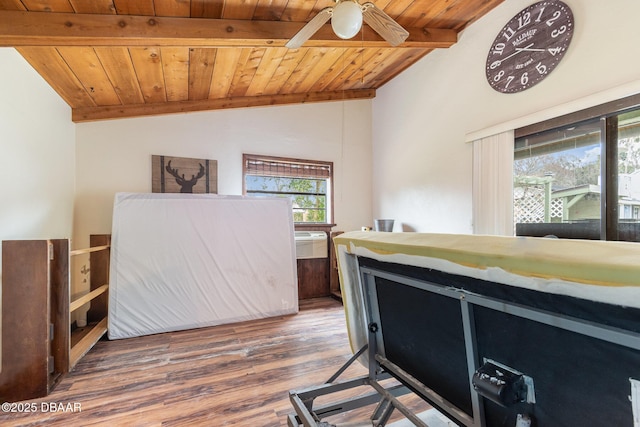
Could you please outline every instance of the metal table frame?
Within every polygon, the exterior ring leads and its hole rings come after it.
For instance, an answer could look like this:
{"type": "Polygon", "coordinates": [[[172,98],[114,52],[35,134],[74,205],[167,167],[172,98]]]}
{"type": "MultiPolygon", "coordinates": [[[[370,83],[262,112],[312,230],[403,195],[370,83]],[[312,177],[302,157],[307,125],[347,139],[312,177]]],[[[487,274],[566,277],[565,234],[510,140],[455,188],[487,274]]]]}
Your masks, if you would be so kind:
{"type": "Polygon", "coordinates": [[[384,338],[381,331],[375,282],[375,278],[381,278],[459,300],[464,332],[468,374],[470,379],[480,366],[474,327],[474,306],[483,307],[630,348],[640,350],[640,337],[638,333],[517,304],[486,296],[466,292],[460,289],[447,287],[374,268],[358,266],[360,285],[366,310],[368,329],[368,344],[359,351],[323,385],[299,391],[291,391],[289,396],[296,413],[288,416],[288,427],[328,427],[332,425],[321,420],[326,417],[355,409],[378,402],[378,405],[371,416],[371,425],[375,427],[385,426],[395,408],[416,426],[429,427],[426,423],[395,398],[413,391],[457,424],[467,427],[485,427],[483,397],[476,392],[470,382],[472,411],[471,417],[385,357],[384,338]],[[361,397],[348,399],[325,405],[314,407],[314,398],[361,386],[373,387],[373,392],[361,397]],[[342,382],[336,382],[337,377],[368,349],[368,375],[342,382]],[[386,388],[381,385],[381,381],[391,377],[398,379],[403,385],[386,388]]]}

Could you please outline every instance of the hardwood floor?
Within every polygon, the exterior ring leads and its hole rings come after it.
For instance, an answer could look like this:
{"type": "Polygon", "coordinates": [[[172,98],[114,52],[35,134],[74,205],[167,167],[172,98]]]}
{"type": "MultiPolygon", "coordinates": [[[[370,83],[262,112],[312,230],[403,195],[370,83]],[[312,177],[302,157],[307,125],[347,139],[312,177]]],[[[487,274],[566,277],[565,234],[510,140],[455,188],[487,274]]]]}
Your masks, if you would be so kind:
{"type": "MultiPolygon", "coordinates": [[[[47,398],[19,403],[14,409],[32,412],[12,413],[0,412],[0,425],[5,426],[229,426],[287,426],[286,415],[293,411],[288,398],[288,391],[324,383],[351,355],[342,306],[330,297],[301,301],[299,314],[221,326],[114,341],[100,341],[57,386],[47,398]]],[[[346,379],[367,372],[357,362],[340,377],[346,379]]]]}

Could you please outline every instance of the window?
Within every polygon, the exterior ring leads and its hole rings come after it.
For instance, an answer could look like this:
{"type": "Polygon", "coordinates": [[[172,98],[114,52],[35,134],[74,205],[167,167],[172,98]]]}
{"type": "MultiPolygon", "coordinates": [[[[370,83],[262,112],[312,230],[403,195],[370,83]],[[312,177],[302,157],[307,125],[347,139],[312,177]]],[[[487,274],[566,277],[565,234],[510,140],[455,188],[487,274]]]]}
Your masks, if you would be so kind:
{"type": "Polygon", "coordinates": [[[590,239],[619,240],[640,242],[640,110],[637,97],[632,97],[614,104],[597,107],[549,123],[546,127],[565,121],[560,126],[544,129],[545,123],[516,131],[514,155],[514,221],[517,235],[530,235],[537,236],[554,235],[558,237],[590,239]],[[633,107],[625,106],[625,101],[633,107]]]}
{"type": "Polygon", "coordinates": [[[301,223],[330,223],[332,219],[332,192],[333,162],[328,162],[243,154],[244,195],[260,197],[287,197],[292,200],[294,221],[301,223]]]}

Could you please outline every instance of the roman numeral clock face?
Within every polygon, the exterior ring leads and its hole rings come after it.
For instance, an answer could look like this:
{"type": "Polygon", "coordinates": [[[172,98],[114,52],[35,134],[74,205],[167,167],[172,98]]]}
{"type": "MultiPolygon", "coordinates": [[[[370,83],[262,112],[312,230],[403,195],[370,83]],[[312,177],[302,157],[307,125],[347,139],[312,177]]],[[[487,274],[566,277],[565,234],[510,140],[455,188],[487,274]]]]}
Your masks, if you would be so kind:
{"type": "Polygon", "coordinates": [[[486,75],[488,83],[496,90],[503,93],[516,93],[527,89],[537,84],[549,75],[555,68],[563,57],[570,43],[574,29],[573,15],[569,7],[561,1],[550,1],[537,2],[522,10],[510,20],[498,34],[492,45],[487,57],[486,66],[486,75]]]}

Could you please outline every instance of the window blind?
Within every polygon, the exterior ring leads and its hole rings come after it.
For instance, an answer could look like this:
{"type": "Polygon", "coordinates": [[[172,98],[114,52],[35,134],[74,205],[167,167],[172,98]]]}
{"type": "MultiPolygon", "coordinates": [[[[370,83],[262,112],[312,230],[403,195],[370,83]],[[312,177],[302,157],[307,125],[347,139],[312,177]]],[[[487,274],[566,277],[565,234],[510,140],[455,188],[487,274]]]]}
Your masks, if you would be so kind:
{"type": "Polygon", "coordinates": [[[322,178],[326,179],[331,177],[331,163],[316,163],[301,161],[296,161],[265,157],[261,157],[245,155],[245,174],[250,175],[302,178],[322,178]]]}

